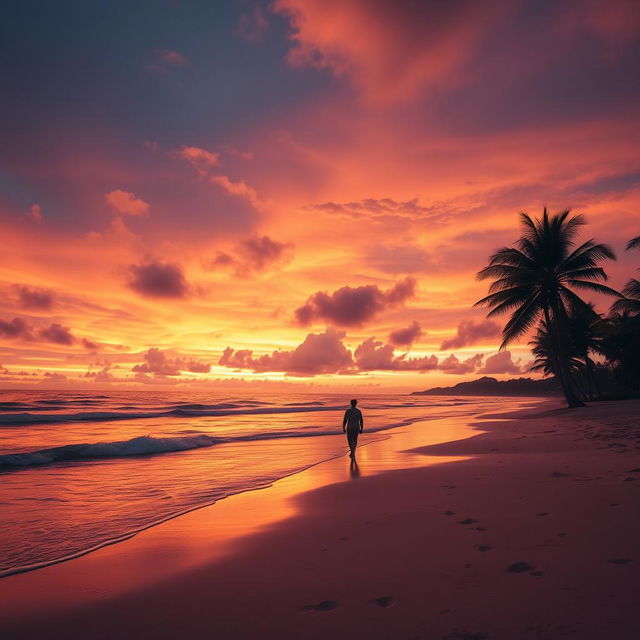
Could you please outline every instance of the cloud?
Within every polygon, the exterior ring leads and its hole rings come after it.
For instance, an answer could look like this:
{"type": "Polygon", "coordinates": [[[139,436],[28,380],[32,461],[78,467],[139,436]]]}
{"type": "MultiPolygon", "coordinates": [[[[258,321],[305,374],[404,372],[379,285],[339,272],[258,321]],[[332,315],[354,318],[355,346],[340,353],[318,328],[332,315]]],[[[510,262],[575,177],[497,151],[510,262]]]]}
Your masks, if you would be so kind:
{"type": "Polygon", "coordinates": [[[52,308],[54,303],[54,295],[53,291],[45,289],[20,285],[14,285],[14,287],[18,293],[21,307],[25,309],[34,310],[48,310],[52,308]]]}
{"type": "Polygon", "coordinates": [[[444,359],[439,365],[439,369],[445,373],[450,374],[465,374],[473,372],[481,365],[484,354],[479,353],[470,357],[463,361],[461,361],[453,354],[444,359]]]}
{"type": "Polygon", "coordinates": [[[278,350],[255,358],[251,350],[241,350],[235,351],[229,347],[225,349],[217,364],[227,367],[242,369],[249,369],[255,372],[283,372],[295,376],[310,376],[320,374],[333,374],[343,372],[350,369],[353,363],[352,354],[341,342],[345,335],[344,331],[338,331],[332,327],[328,327],[323,334],[309,334],[301,344],[291,351],[278,350]]]}
{"type": "Polygon", "coordinates": [[[483,367],[477,371],[480,373],[493,374],[509,373],[516,374],[523,373],[525,369],[515,362],[513,362],[511,353],[508,351],[501,351],[489,357],[488,356],[483,367]]]}
{"type": "Polygon", "coordinates": [[[381,290],[377,285],[367,285],[356,287],[345,286],[330,294],[323,292],[317,292],[310,296],[304,305],[295,310],[295,322],[302,326],[307,326],[316,321],[323,321],[342,327],[360,326],[371,320],[384,309],[400,305],[415,295],[416,283],[415,278],[407,277],[397,283],[390,289],[386,291],[381,290]]]}
{"type": "Polygon", "coordinates": [[[424,87],[436,83],[440,86],[455,83],[458,67],[472,56],[478,39],[506,4],[501,2],[479,4],[469,0],[454,2],[399,0],[392,2],[381,0],[346,0],[329,3],[323,0],[275,0],[273,10],[286,16],[290,22],[292,46],[287,58],[292,66],[328,69],[338,77],[347,78],[371,103],[384,104],[411,97],[424,87]]]}
{"type": "Polygon", "coordinates": [[[67,380],[67,376],[58,372],[45,372],[44,377],[51,381],[56,382],[62,382],[67,380]]]}
{"type": "Polygon", "coordinates": [[[268,30],[269,24],[260,6],[256,4],[248,11],[241,14],[235,32],[236,35],[249,42],[257,43],[263,41],[264,37],[268,30]]]}
{"type": "Polygon", "coordinates": [[[99,347],[97,343],[93,342],[86,338],[82,338],[81,342],[83,347],[88,350],[91,351],[97,351],[99,347]]]}
{"type": "Polygon", "coordinates": [[[16,317],[12,321],[6,321],[0,320],[0,337],[21,339],[31,341],[35,339],[32,333],[32,329],[24,319],[16,317]]]}
{"type": "Polygon", "coordinates": [[[53,323],[47,328],[40,329],[38,332],[38,336],[43,340],[49,342],[62,345],[70,345],[75,342],[75,338],[71,333],[69,328],[57,323],[53,323]]]}
{"type": "Polygon", "coordinates": [[[149,212],[149,204],[143,200],[137,197],[134,193],[119,189],[115,189],[105,194],[105,200],[110,207],[116,212],[123,215],[138,216],[146,216],[149,212]]]}
{"type": "Polygon", "coordinates": [[[422,220],[437,218],[439,223],[443,221],[442,215],[445,208],[445,203],[436,203],[428,207],[420,205],[418,198],[400,202],[390,198],[377,199],[367,198],[362,200],[342,203],[328,202],[317,204],[311,204],[304,207],[305,210],[327,213],[357,219],[375,220],[383,222],[399,218],[404,218],[410,220],[418,219],[422,220]]]}
{"type": "Polygon", "coordinates": [[[276,241],[265,235],[261,236],[255,236],[240,243],[235,250],[235,255],[223,252],[218,252],[215,258],[206,263],[207,267],[212,269],[225,268],[233,268],[238,276],[245,277],[253,273],[262,272],[272,267],[284,264],[292,258],[293,250],[293,244],[276,241]]]}
{"type": "Polygon", "coordinates": [[[484,339],[498,337],[501,332],[499,325],[490,320],[476,322],[470,320],[461,322],[458,326],[456,336],[445,341],[440,345],[440,350],[449,350],[462,347],[476,343],[484,339]]]}
{"type": "Polygon", "coordinates": [[[187,371],[197,373],[208,373],[212,365],[199,362],[192,359],[188,359],[177,357],[175,359],[167,358],[166,353],[155,347],[151,347],[144,355],[144,363],[136,365],[131,370],[140,374],[152,374],[159,377],[170,376],[180,376],[182,371],[187,371]]]}
{"type": "Polygon", "coordinates": [[[186,57],[182,54],[172,49],[160,48],[152,51],[151,61],[146,68],[150,71],[160,74],[168,74],[173,70],[186,65],[187,61],[186,57]]]}
{"type": "Polygon", "coordinates": [[[205,175],[211,168],[220,164],[220,153],[211,152],[199,147],[191,146],[182,146],[177,154],[192,165],[200,175],[205,175]]]}
{"type": "Polygon", "coordinates": [[[142,296],[152,298],[183,298],[189,293],[189,286],[185,278],[181,265],[174,263],[166,263],[158,261],[152,261],[138,265],[130,265],[128,269],[130,277],[128,286],[142,296]]]}
{"type": "Polygon", "coordinates": [[[219,186],[231,195],[245,199],[255,207],[259,208],[262,204],[255,189],[247,185],[245,181],[241,180],[234,182],[226,175],[210,176],[211,182],[219,186]]]}
{"type": "Polygon", "coordinates": [[[354,353],[354,357],[357,368],[362,371],[384,370],[401,371],[419,371],[421,372],[438,369],[438,358],[434,355],[410,358],[403,354],[402,356],[396,357],[394,353],[394,347],[390,344],[385,344],[372,338],[368,338],[357,347],[354,353]]]}
{"type": "Polygon", "coordinates": [[[39,224],[43,222],[43,218],[41,210],[41,206],[38,204],[33,204],[25,214],[27,218],[39,224]]]}
{"type": "Polygon", "coordinates": [[[423,334],[419,322],[413,321],[409,327],[398,329],[391,332],[389,336],[389,342],[393,345],[407,347],[409,346],[423,334]]]}
{"type": "Polygon", "coordinates": [[[110,372],[111,364],[107,363],[98,371],[89,371],[84,374],[84,377],[88,378],[92,378],[96,382],[104,382],[109,383],[113,382],[117,380],[115,376],[110,372]]]}

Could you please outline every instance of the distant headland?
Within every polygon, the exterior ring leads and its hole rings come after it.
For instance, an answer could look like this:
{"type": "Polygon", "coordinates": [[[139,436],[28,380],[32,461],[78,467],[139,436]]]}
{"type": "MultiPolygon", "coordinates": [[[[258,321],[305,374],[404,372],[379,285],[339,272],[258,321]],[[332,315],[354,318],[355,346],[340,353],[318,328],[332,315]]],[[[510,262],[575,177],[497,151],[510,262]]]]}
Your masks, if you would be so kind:
{"type": "Polygon", "coordinates": [[[500,381],[492,377],[485,376],[473,381],[462,382],[450,387],[437,387],[422,391],[415,391],[410,395],[452,395],[505,396],[544,396],[561,394],[561,390],[555,379],[551,378],[538,380],[530,378],[519,378],[500,381]]]}

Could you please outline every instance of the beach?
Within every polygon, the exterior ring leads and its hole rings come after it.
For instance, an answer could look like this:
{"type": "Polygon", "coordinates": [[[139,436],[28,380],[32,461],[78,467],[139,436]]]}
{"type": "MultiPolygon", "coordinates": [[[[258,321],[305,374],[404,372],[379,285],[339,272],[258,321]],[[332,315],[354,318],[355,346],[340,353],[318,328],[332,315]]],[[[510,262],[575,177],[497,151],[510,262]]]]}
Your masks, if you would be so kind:
{"type": "Polygon", "coordinates": [[[334,459],[278,481],[269,488],[241,493],[148,530],[126,541],[70,561],[0,580],[3,638],[165,638],[188,637],[249,638],[439,638],[467,640],[529,638],[633,639],[639,635],[637,578],[640,524],[637,510],[640,473],[640,401],[600,403],[577,410],[562,409],[559,400],[531,401],[516,412],[485,414],[473,420],[450,425],[449,439],[405,454],[401,449],[417,440],[415,423],[359,450],[359,470],[350,469],[347,457],[334,459]]]}

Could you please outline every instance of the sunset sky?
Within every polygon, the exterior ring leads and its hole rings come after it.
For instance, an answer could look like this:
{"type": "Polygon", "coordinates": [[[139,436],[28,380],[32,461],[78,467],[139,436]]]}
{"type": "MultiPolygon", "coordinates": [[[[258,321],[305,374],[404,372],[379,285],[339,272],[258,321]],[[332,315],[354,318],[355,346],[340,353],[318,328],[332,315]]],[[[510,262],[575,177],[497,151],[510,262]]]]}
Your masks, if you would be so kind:
{"type": "MultiPolygon", "coordinates": [[[[506,378],[526,372],[531,359],[525,339],[499,354],[501,319],[487,323],[484,311],[471,306],[488,288],[474,277],[494,250],[518,238],[518,211],[569,208],[588,216],[582,237],[610,243],[619,258],[606,266],[612,287],[620,289],[640,264],[639,252],[624,252],[626,241],[640,234],[640,8],[636,0],[515,1],[318,0],[232,1],[163,0],[34,2],[9,0],[0,23],[2,91],[0,103],[0,388],[96,388],[108,386],[224,389],[252,382],[265,387],[416,390],[491,374],[506,378]]],[[[606,312],[608,300],[594,299],[606,312]]]]}

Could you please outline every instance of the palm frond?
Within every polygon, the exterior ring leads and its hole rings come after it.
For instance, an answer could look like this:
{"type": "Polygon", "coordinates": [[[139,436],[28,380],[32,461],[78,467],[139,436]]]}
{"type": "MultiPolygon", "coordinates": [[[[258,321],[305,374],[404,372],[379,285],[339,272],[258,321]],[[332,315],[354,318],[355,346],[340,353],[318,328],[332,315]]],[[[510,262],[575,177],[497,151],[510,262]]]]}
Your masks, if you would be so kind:
{"type": "Polygon", "coordinates": [[[626,251],[634,248],[640,248],[640,236],[634,238],[629,241],[626,247],[626,251]]]}

